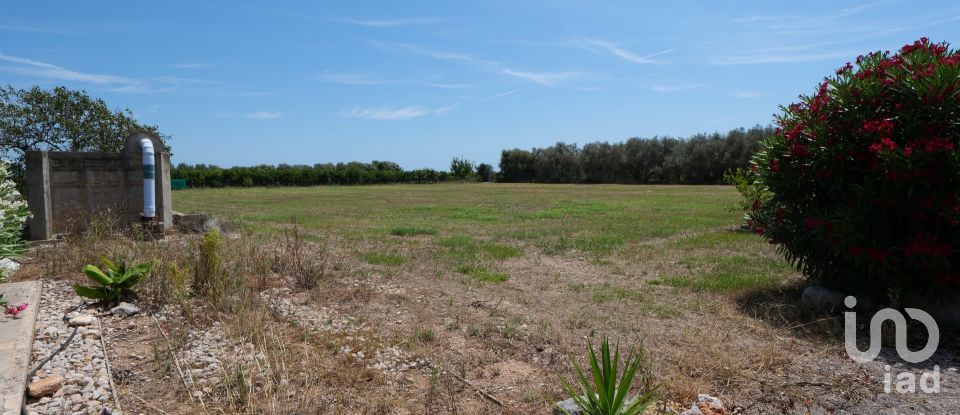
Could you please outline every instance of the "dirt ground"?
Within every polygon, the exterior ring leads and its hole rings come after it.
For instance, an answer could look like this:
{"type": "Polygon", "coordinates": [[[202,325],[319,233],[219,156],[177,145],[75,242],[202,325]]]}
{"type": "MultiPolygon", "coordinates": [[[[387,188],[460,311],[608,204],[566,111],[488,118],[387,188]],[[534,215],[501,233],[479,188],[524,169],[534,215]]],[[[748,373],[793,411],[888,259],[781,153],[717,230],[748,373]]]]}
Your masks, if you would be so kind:
{"type": "MultiPolygon", "coordinates": [[[[365,269],[364,277],[351,280],[329,280],[313,291],[265,290],[268,302],[287,301],[295,309],[289,313],[272,313],[267,320],[278,341],[289,341],[286,359],[299,360],[292,370],[313,370],[315,380],[276,393],[278,414],[296,408],[304,413],[491,414],[549,413],[550,404],[565,397],[558,377],[571,374],[567,356],[575,356],[581,365],[585,345],[602,333],[629,345],[643,345],[655,382],[661,384],[664,398],[659,410],[680,412],[699,392],[714,395],[743,413],[954,413],[959,396],[956,352],[942,348],[936,358],[943,376],[940,394],[883,394],[883,364],[920,371],[888,356],[862,366],[847,359],[841,343],[829,333],[837,330],[836,321],[819,318],[791,322],[778,308],[796,307],[797,290],[789,288],[743,296],[693,292],[661,285],[643,293],[658,299],[599,301],[568,287],[586,283],[626,283],[584,258],[528,255],[510,260],[511,280],[498,284],[467,285],[452,278],[440,278],[432,265],[414,266],[387,277],[377,267],[357,261],[346,266],[365,269]],[[370,369],[367,361],[341,352],[344,346],[373,355],[392,346],[428,364],[396,371],[370,369]],[[308,310],[326,308],[328,316],[360,323],[354,331],[340,332],[312,329],[308,310]],[[656,307],[671,307],[662,314],[656,307]]],[[[233,407],[214,393],[205,400],[191,400],[180,377],[169,366],[169,351],[189,346],[170,338],[188,327],[143,315],[129,319],[105,321],[109,354],[123,408],[130,413],[250,413],[273,412],[265,401],[253,408],[233,407]]],[[[201,330],[214,319],[199,317],[189,325],[201,330]]],[[[279,275],[273,286],[287,286],[279,275]]]]}
{"type": "MultiPolygon", "coordinates": [[[[321,224],[298,246],[242,232],[226,235],[221,250],[227,273],[241,289],[216,302],[195,294],[169,299],[177,272],[165,271],[146,284],[140,299],[146,312],[133,318],[104,320],[105,339],[121,402],[126,413],[547,414],[554,402],[567,398],[559,380],[573,375],[570,358],[583,367],[586,347],[605,335],[625,348],[644,352],[652,385],[659,385],[660,401],[652,413],[680,413],[701,393],[719,397],[734,414],[945,414],[960,411],[960,364],[956,331],[943,327],[939,351],[931,361],[918,365],[904,363],[888,350],[872,363],[858,364],[848,358],[843,345],[843,316],[806,313],[798,306],[803,280],[780,260],[772,247],[739,232],[735,224],[717,226],[712,222],[662,236],[630,237],[614,254],[604,254],[602,243],[561,249],[569,208],[545,237],[508,239],[476,234],[476,244],[442,230],[439,234],[354,234],[321,224]],[[940,393],[884,393],[884,374],[932,370],[935,363],[940,372],[940,393]],[[289,269],[276,264],[321,259],[325,271],[308,290],[289,269]],[[750,278],[730,279],[728,269],[750,278]]],[[[79,281],[78,267],[104,253],[181,265],[190,279],[196,269],[199,235],[180,235],[161,242],[79,240],[31,253],[19,278],[53,278],[79,281]]],[[[471,211],[469,220],[485,221],[486,212],[471,211]]],[[[476,226],[451,222],[457,232],[476,226]]],[[[861,336],[869,316],[858,316],[861,336]]]]}

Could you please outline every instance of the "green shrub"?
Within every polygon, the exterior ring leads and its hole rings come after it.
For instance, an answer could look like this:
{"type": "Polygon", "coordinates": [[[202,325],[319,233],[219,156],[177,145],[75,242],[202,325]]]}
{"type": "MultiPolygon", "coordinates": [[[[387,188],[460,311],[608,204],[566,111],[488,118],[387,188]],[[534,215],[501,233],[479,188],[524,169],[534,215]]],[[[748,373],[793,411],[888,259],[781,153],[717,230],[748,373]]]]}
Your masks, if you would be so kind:
{"type": "Polygon", "coordinates": [[[801,96],[800,102],[782,108],[776,133],[763,141],[753,160],[746,190],[750,201],[748,226],[774,243],[790,262],[814,282],[851,293],[889,300],[904,296],[956,293],[960,287],[960,157],[957,144],[960,139],[960,83],[960,54],[945,43],[935,44],[924,38],[895,52],[876,52],[857,58],[855,65],[848,64],[823,81],[812,96],[801,96]]]}
{"type": "Polygon", "coordinates": [[[628,354],[623,364],[623,371],[619,373],[620,357],[619,343],[611,355],[608,339],[604,338],[601,340],[599,360],[593,346],[588,347],[590,377],[571,358],[570,362],[575,369],[577,389],[561,378],[561,381],[567,393],[571,395],[582,412],[587,415],[634,415],[643,414],[650,405],[655,402],[657,386],[650,387],[650,373],[646,370],[642,351],[628,354]],[[629,395],[636,380],[640,380],[642,390],[642,395],[629,395]]]}
{"type": "Polygon", "coordinates": [[[201,239],[196,254],[196,259],[194,268],[194,274],[191,287],[194,294],[216,300],[221,300],[225,290],[225,273],[221,251],[221,242],[219,232],[215,229],[209,229],[201,239]]]}
{"type": "Polygon", "coordinates": [[[139,264],[128,267],[124,261],[114,262],[104,257],[100,259],[104,268],[89,264],[82,268],[83,273],[91,280],[95,282],[98,286],[90,286],[74,285],[73,288],[78,295],[103,302],[108,305],[113,304],[133,294],[132,288],[141,282],[149,273],[154,266],[153,262],[139,264]]]}
{"type": "MultiPolygon", "coordinates": [[[[13,259],[18,258],[23,252],[26,246],[21,236],[24,222],[31,216],[26,203],[22,198],[9,174],[8,165],[0,161],[0,259],[8,258],[13,259]]],[[[0,282],[4,279],[3,271],[0,269],[0,282]]]]}

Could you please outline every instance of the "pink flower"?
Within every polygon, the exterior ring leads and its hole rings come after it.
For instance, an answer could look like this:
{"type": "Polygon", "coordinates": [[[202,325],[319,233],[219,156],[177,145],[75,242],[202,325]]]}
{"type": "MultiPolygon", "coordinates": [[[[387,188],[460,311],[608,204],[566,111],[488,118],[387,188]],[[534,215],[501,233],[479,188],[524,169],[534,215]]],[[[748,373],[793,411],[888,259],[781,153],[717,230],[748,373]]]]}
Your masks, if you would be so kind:
{"type": "Polygon", "coordinates": [[[16,306],[5,305],[5,315],[15,317],[21,312],[27,309],[28,305],[27,303],[22,303],[16,306]]]}

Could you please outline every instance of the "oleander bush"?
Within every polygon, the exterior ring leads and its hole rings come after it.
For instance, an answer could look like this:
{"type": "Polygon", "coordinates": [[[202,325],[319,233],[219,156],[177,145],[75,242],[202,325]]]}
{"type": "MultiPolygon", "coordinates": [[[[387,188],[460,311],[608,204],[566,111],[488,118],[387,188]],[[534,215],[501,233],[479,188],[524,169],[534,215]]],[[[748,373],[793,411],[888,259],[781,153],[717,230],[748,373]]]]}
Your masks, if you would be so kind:
{"type": "MultiPolygon", "coordinates": [[[[5,162],[0,162],[0,259],[15,259],[21,255],[25,247],[25,243],[22,238],[22,231],[24,223],[30,216],[27,205],[16,188],[15,184],[9,174],[9,167],[5,162]]],[[[4,280],[3,270],[0,268],[0,281],[4,280]]]]}
{"type": "Polygon", "coordinates": [[[740,174],[751,184],[741,191],[751,199],[747,214],[749,226],[778,246],[780,252],[815,283],[882,300],[894,300],[906,295],[933,298],[957,293],[960,288],[960,257],[956,248],[960,242],[960,77],[960,54],[946,43],[932,43],[925,37],[894,52],[875,52],[858,58],[824,80],[812,95],[801,95],[799,102],[781,108],[775,133],[762,141],[749,170],[740,174]]]}

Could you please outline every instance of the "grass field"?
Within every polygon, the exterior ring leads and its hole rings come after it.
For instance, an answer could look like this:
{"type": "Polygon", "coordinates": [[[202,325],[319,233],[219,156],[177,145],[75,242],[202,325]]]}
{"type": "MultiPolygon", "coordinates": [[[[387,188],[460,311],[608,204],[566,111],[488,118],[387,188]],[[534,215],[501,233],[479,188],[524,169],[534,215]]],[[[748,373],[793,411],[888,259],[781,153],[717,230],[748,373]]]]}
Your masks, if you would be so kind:
{"type": "Polygon", "coordinates": [[[794,411],[795,402],[828,401],[815,407],[832,410],[835,400],[856,395],[847,387],[838,387],[826,395],[808,385],[790,386],[789,378],[803,372],[810,379],[827,379],[842,385],[856,375],[851,369],[841,374],[823,363],[842,356],[840,344],[821,335],[836,328],[836,320],[804,320],[797,305],[799,276],[762,238],[740,229],[741,214],[733,209],[740,195],[727,186],[645,186],[498,184],[442,184],[375,186],[292,188],[204,189],[174,192],[176,211],[213,213],[231,219],[238,227],[254,234],[285,234],[296,226],[306,239],[328,251],[334,271],[324,291],[304,298],[305,305],[318,309],[333,307],[375,329],[382,343],[395,344],[432,362],[435,372],[405,372],[401,394],[411,402],[404,413],[541,413],[564,395],[555,377],[571,373],[566,355],[582,355],[585,346],[603,334],[646,350],[653,379],[663,384],[663,404],[678,411],[699,392],[715,393],[740,404],[772,411],[794,411]],[[438,388],[437,373],[461,373],[450,382],[465,377],[506,401],[507,410],[468,390],[438,388]],[[779,384],[778,393],[791,399],[768,403],[762,388],[779,384]]]}
{"type": "Polygon", "coordinates": [[[791,273],[784,261],[771,257],[766,243],[758,237],[737,230],[740,214],[731,210],[738,197],[733,188],[717,186],[604,186],[499,184],[494,185],[448,184],[350,187],[281,188],[188,190],[173,193],[176,210],[188,212],[206,212],[226,216],[257,232],[278,233],[296,223],[313,239],[319,241],[336,239],[357,258],[376,265],[399,266],[412,261],[438,262],[444,271],[455,271],[479,282],[501,282],[510,278],[512,270],[506,260],[534,254],[553,256],[572,255],[582,257],[610,272],[628,278],[640,279],[646,275],[635,275],[630,271],[643,268],[649,276],[650,265],[666,261],[680,266],[662,270],[650,283],[696,290],[721,291],[738,290],[778,284],[791,273]]]}
{"type": "Polygon", "coordinates": [[[145,261],[158,260],[159,268],[139,291],[145,308],[174,310],[176,317],[161,325],[145,317],[115,338],[111,363],[133,374],[117,395],[138,397],[123,404],[151,413],[155,407],[167,413],[518,414],[549,413],[552,404],[567,397],[558,378],[572,376],[571,358],[583,366],[585,348],[603,335],[630,349],[644,348],[650,384],[661,384],[657,413],[681,413],[700,392],[715,395],[746,413],[869,413],[902,405],[925,404],[922,396],[890,395],[877,404],[883,361],[859,366],[848,359],[842,341],[842,318],[806,313],[799,304],[802,278],[762,238],[740,229],[741,214],[732,209],[739,197],[732,187],[498,184],[454,184],[289,188],[199,189],[174,192],[175,211],[210,213],[227,219],[226,235],[203,237],[185,232],[155,243],[94,225],[54,250],[38,250],[24,273],[78,281],[77,269],[103,255],[145,261]],[[217,333],[228,343],[242,346],[258,363],[222,356],[224,377],[212,387],[196,390],[177,374],[178,356],[205,355],[190,335],[217,333]],[[151,354],[154,364],[142,365],[142,356],[151,354]],[[200,393],[201,401],[183,399],[200,393]]]}

